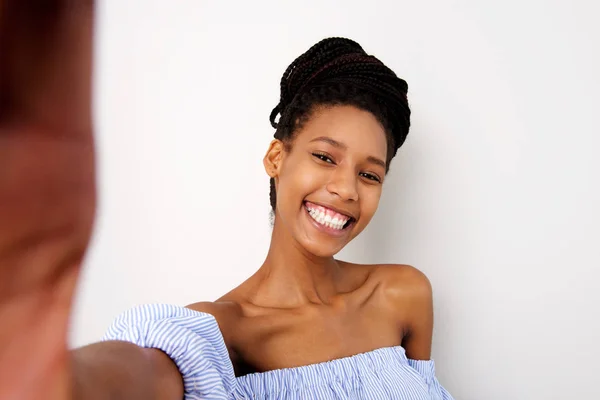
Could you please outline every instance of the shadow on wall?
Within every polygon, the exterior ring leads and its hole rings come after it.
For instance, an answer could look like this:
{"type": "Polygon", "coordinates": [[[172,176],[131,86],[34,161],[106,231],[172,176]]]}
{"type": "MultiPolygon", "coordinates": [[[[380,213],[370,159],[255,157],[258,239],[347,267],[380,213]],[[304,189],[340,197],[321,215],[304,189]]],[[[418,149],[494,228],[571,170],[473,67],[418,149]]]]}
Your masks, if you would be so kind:
{"type": "Polygon", "coordinates": [[[384,185],[379,207],[374,217],[366,229],[343,253],[342,259],[366,264],[385,263],[410,264],[415,261],[405,258],[411,254],[405,254],[414,238],[413,232],[418,219],[414,212],[414,201],[417,182],[417,177],[415,164],[417,151],[414,146],[407,146],[400,149],[392,164],[384,185]]]}

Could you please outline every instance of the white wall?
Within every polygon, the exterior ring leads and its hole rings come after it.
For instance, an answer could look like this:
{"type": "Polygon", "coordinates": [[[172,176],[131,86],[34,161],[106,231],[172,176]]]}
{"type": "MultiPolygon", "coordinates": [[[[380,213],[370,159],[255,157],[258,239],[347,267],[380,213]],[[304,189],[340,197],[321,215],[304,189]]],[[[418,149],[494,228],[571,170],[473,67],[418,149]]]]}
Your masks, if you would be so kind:
{"type": "Polygon", "coordinates": [[[599,7],[596,2],[443,0],[415,1],[285,1],[112,0],[100,3],[96,93],[100,199],[96,233],[81,286],[72,338],[75,346],[98,339],[115,315],[134,304],[149,302],[187,303],[214,299],[250,275],[263,261],[269,241],[268,180],[260,162],[273,132],[267,118],[277,101],[279,79],[288,63],[322,37],[338,35],[354,38],[409,82],[414,127],[393,165],[378,215],[365,233],[343,255],[355,261],[411,263],[426,272],[434,285],[436,320],[433,357],[437,360],[440,381],[460,400],[599,399],[600,387],[595,383],[600,355],[599,335],[600,221],[599,159],[600,29],[596,23],[599,7]]]}

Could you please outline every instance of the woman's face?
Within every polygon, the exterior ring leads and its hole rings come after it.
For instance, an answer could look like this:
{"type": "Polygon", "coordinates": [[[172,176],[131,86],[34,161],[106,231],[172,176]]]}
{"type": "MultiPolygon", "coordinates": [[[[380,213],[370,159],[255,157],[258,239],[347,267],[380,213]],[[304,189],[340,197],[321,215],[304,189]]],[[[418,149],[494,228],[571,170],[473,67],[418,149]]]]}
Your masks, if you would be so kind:
{"type": "Polygon", "coordinates": [[[274,140],[265,158],[265,165],[269,174],[276,179],[277,204],[276,209],[276,224],[282,224],[282,228],[289,231],[293,239],[311,254],[321,257],[329,257],[337,253],[366,227],[378,207],[385,171],[387,144],[384,130],[373,114],[351,106],[329,106],[316,109],[310,118],[296,134],[290,150],[286,150],[281,142],[274,140]]]}

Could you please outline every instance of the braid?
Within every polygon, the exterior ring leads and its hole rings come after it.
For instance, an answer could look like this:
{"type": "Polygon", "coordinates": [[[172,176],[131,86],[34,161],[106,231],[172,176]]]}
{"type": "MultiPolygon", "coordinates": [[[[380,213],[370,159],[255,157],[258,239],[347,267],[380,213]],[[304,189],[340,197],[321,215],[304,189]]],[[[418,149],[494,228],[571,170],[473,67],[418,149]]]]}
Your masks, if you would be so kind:
{"type": "MultiPolygon", "coordinates": [[[[405,81],[397,77],[395,73],[374,56],[368,55],[357,42],[345,38],[327,38],[314,45],[290,64],[283,74],[280,84],[280,100],[270,114],[271,125],[276,128],[275,137],[290,145],[294,134],[310,116],[316,105],[352,105],[372,113],[384,127],[386,132],[388,148],[386,164],[388,169],[390,162],[406,139],[410,126],[410,110],[407,98],[408,85],[405,81]],[[281,117],[276,123],[277,115],[281,117]]],[[[270,181],[270,201],[274,211],[276,198],[274,179],[270,181]]]]}

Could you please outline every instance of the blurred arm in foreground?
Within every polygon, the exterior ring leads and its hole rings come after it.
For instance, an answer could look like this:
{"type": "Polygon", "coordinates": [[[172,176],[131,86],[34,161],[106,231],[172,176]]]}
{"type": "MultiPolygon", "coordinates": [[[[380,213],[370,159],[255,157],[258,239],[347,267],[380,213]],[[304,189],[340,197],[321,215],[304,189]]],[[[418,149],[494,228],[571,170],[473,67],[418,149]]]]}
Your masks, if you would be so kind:
{"type": "Polygon", "coordinates": [[[95,167],[91,110],[91,85],[93,44],[94,0],[0,0],[0,398],[25,400],[104,399],[181,399],[183,395],[181,376],[169,358],[158,350],[144,349],[125,342],[104,342],[69,352],[67,340],[74,292],[92,230],[95,210],[95,167]]]}

